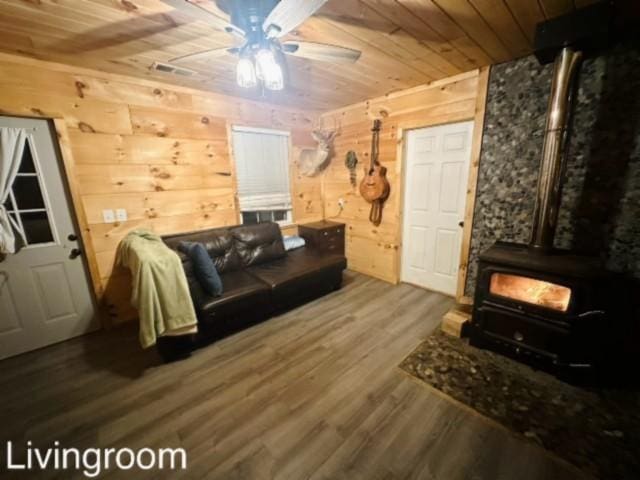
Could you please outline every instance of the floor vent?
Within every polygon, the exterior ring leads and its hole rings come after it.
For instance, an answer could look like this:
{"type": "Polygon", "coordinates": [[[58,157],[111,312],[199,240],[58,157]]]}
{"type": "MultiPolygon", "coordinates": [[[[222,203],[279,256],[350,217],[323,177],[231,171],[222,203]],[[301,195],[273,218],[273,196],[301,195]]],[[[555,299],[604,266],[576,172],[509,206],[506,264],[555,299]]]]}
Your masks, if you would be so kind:
{"type": "Polygon", "coordinates": [[[176,75],[187,76],[187,77],[196,75],[196,72],[192,70],[165,63],[158,62],[154,62],[151,68],[157,71],[176,75]]]}

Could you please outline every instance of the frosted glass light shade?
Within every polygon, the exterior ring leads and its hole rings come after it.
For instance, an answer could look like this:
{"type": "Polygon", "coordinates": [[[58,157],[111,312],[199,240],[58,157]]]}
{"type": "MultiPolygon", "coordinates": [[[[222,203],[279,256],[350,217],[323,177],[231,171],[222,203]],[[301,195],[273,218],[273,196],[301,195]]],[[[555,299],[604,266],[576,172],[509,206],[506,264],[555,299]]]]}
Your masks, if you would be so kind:
{"type": "Polygon", "coordinates": [[[257,82],[256,76],[256,72],[252,61],[248,58],[240,58],[237,65],[236,76],[237,74],[237,82],[240,87],[247,88],[251,88],[256,86],[257,82]]]}
{"type": "Polygon", "coordinates": [[[260,80],[264,79],[265,72],[268,72],[276,62],[271,50],[265,49],[260,49],[255,55],[255,63],[256,75],[260,80]]]}
{"type": "Polygon", "coordinates": [[[261,79],[268,90],[282,90],[284,86],[283,74],[281,66],[277,62],[271,50],[261,49],[256,53],[256,69],[257,77],[261,79]]]}
{"type": "Polygon", "coordinates": [[[263,80],[265,87],[270,90],[282,90],[284,87],[284,81],[283,76],[282,69],[278,63],[274,63],[271,67],[263,80]]]}

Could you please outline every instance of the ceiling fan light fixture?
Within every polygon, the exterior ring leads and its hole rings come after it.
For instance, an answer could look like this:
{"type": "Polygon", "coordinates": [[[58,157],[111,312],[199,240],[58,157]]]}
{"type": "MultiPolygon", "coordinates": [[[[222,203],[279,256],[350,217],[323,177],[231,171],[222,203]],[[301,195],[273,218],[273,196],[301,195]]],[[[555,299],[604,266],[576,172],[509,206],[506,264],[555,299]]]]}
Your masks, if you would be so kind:
{"type": "Polygon", "coordinates": [[[274,62],[265,73],[263,81],[265,88],[278,91],[284,89],[284,81],[282,69],[278,63],[274,62]]]}
{"type": "MultiPolygon", "coordinates": [[[[360,57],[362,52],[350,48],[322,43],[303,41],[280,41],[288,35],[297,35],[295,29],[318,11],[329,0],[217,0],[218,7],[225,13],[230,15],[230,23],[223,26],[225,31],[242,39],[243,44],[235,46],[209,49],[173,58],[168,63],[210,59],[229,54],[239,57],[236,69],[237,84],[244,88],[252,88],[260,84],[265,90],[284,90],[284,77],[288,77],[286,55],[293,55],[310,60],[337,63],[354,64],[360,57]]],[[[216,13],[203,6],[202,0],[160,0],[176,9],[184,11],[195,18],[202,18],[206,21],[216,19],[214,25],[218,28],[220,19],[216,13]]]]}
{"type": "Polygon", "coordinates": [[[255,55],[256,71],[256,75],[263,83],[265,87],[270,90],[282,90],[284,87],[284,81],[282,68],[276,59],[271,49],[261,48],[255,55]]]}
{"type": "Polygon", "coordinates": [[[254,88],[257,84],[256,72],[251,58],[244,57],[240,58],[236,67],[236,76],[237,82],[240,87],[247,88],[254,88]]]}
{"type": "Polygon", "coordinates": [[[273,52],[269,49],[265,48],[260,48],[255,55],[255,61],[256,75],[260,80],[264,80],[265,76],[265,72],[268,72],[273,69],[273,65],[277,65],[273,52]]]}

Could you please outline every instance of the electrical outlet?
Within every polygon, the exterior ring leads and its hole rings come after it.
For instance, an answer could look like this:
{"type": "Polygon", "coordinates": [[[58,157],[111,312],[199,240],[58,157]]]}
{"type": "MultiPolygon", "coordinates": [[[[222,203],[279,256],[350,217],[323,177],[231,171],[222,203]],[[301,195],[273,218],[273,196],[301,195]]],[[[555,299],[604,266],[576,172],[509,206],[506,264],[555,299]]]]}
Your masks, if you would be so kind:
{"type": "Polygon", "coordinates": [[[114,223],[115,221],[115,215],[113,210],[109,209],[106,209],[102,211],[103,219],[104,223],[114,223]]]}
{"type": "Polygon", "coordinates": [[[120,222],[128,221],[127,220],[128,218],[126,209],[117,209],[116,212],[116,219],[120,222]]]}

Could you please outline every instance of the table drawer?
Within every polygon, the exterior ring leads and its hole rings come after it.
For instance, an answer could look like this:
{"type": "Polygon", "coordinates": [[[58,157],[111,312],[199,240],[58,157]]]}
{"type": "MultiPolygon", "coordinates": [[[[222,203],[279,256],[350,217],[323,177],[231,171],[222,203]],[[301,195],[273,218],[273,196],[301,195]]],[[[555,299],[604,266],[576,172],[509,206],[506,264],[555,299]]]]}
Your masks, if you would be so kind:
{"type": "Polygon", "coordinates": [[[325,243],[322,249],[328,252],[335,253],[344,253],[344,239],[335,237],[325,243]]]}
{"type": "Polygon", "coordinates": [[[326,230],[318,232],[317,234],[319,238],[327,241],[338,240],[344,240],[344,233],[343,229],[333,229],[331,230],[326,230]]]}

